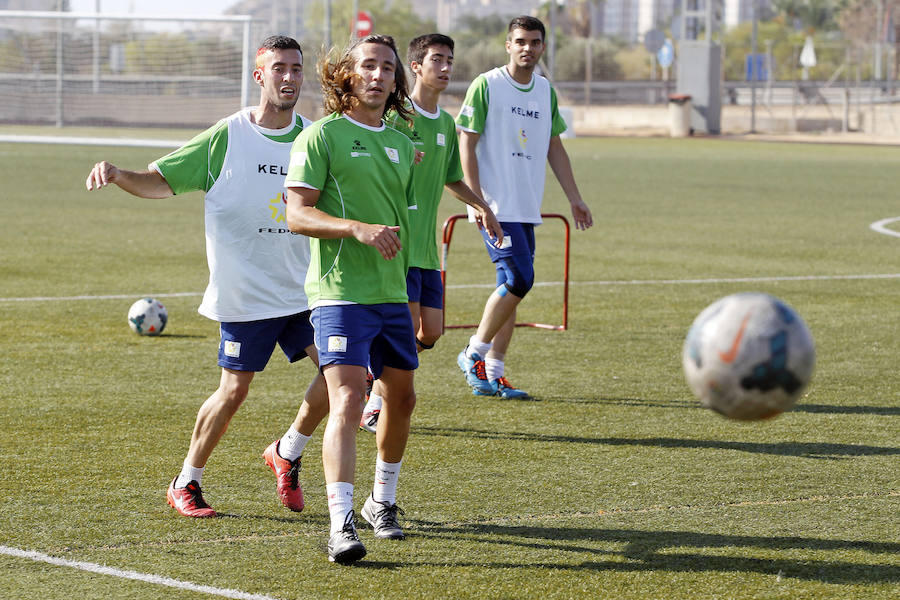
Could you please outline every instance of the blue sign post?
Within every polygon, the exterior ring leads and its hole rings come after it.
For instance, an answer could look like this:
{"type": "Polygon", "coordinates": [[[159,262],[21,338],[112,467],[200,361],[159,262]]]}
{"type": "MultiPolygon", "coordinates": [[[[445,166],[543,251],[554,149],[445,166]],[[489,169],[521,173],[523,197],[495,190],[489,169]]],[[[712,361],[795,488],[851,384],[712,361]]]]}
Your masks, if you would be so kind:
{"type": "Polygon", "coordinates": [[[660,67],[664,68],[668,68],[673,64],[674,58],[674,48],[671,39],[666,39],[666,40],[657,52],[657,57],[660,67]]]}
{"type": "Polygon", "coordinates": [[[766,55],[761,52],[756,54],[747,54],[745,61],[745,81],[768,81],[768,75],[766,61],[766,55]]]}

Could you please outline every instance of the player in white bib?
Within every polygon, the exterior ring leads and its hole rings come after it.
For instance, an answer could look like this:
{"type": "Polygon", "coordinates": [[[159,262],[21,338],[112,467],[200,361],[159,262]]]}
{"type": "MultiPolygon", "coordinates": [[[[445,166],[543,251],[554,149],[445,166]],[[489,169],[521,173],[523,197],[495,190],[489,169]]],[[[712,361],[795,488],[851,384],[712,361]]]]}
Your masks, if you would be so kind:
{"type": "MultiPolygon", "coordinates": [[[[260,44],[253,76],[261,91],[259,105],[242,110],[219,122],[177,150],[151,164],[146,172],[127,171],[105,161],[96,164],[85,182],[88,191],[114,183],[131,194],[146,198],[162,198],[198,190],[205,191],[205,224],[209,282],[199,309],[201,314],[220,323],[219,364],[222,370],[218,389],[201,405],[181,473],[172,480],[166,493],[168,504],[187,517],[213,517],[217,514],[204,500],[200,487],[203,471],[211,454],[247,394],[255,373],[263,370],[277,343],[291,362],[307,357],[319,364],[303,286],[310,257],[308,238],[290,232],[285,222],[284,176],[287,170],[291,143],[311,121],[293,112],[303,80],[303,58],[300,46],[292,37],[272,36],[260,44]]],[[[301,453],[315,428],[328,412],[327,393],[322,375],[315,375],[296,418],[286,434],[267,448],[262,456],[276,475],[276,488],[282,503],[293,511],[303,510],[303,495],[298,479],[301,453]]]]}
{"type": "Polygon", "coordinates": [[[546,159],[570,203],[576,229],[586,229],[593,224],[590,210],[582,199],[575,181],[568,155],[559,136],[567,127],[559,114],[555,92],[548,80],[533,73],[544,50],[545,30],[541,20],[523,15],[510,21],[505,47],[510,59],[507,64],[480,75],[470,85],[456,121],[460,131],[460,156],[466,183],[474,190],[478,190],[500,221],[504,235],[503,244],[497,249],[485,238],[486,248],[497,269],[497,287],[487,300],[477,331],[458,357],[458,364],[476,395],[497,395],[507,398],[523,398],[529,395],[514,387],[505,376],[504,360],[515,328],[516,307],[534,283],[534,227],[540,224],[546,159]]]}

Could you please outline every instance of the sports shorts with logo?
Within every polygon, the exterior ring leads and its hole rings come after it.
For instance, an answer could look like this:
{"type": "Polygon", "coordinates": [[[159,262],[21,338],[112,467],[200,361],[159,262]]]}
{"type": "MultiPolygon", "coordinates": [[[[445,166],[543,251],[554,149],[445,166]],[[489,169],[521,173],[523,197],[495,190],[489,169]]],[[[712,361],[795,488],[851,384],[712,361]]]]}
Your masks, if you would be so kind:
{"type": "Polygon", "coordinates": [[[534,283],[534,264],[535,244],[534,223],[500,222],[504,234],[504,238],[500,248],[495,247],[486,230],[481,231],[490,259],[494,262],[497,273],[497,286],[506,285],[511,289],[528,291],[534,283]]]}
{"type": "Polygon", "coordinates": [[[314,332],[310,320],[310,310],[293,315],[248,322],[224,322],[220,324],[220,342],[218,352],[218,365],[224,368],[242,371],[263,371],[271,356],[277,343],[291,363],[308,356],[305,349],[314,343],[314,332]]]}
{"type": "Polygon", "coordinates": [[[370,368],[375,378],[379,377],[385,366],[404,370],[414,370],[419,366],[411,317],[407,303],[386,303],[371,305],[355,304],[325,305],[312,309],[311,319],[315,332],[315,342],[319,354],[320,368],[333,364],[357,365],[370,368]]]}

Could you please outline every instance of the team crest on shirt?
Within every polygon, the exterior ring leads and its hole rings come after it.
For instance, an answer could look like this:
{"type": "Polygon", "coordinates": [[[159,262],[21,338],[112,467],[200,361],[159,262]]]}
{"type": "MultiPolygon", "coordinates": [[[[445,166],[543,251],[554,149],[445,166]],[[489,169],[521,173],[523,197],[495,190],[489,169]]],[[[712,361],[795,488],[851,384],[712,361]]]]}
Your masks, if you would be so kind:
{"type": "Polygon", "coordinates": [[[442,147],[446,145],[445,134],[441,133],[437,133],[436,142],[437,145],[442,147]]]}
{"type": "Polygon", "coordinates": [[[398,149],[390,147],[384,147],[387,156],[391,162],[396,163],[400,162],[398,149]]]}
{"type": "Polygon", "coordinates": [[[519,144],[521,148],[521,151],[512,153],[514,157],[524,158],[527,160],[532,160],[533,157],[527,153],[527,147],[528,137],[527,133],[523,127],[517,133],[517,139],[519,144]]]}
{"type": "Polygon", "coordinates": [[[286,199],[286,194],[283,192],[268,201],[268,206],[271,212],[271,219],[278,223],[282,223],[286,221],[285,213],[286,199]]]}
{"type": "Polygon", "coordinates": [[[528,137],[526,132],[524,128],[521,128],[518,133],[518,141],[523,151],[527,149],[527,141],[528,137]]]}

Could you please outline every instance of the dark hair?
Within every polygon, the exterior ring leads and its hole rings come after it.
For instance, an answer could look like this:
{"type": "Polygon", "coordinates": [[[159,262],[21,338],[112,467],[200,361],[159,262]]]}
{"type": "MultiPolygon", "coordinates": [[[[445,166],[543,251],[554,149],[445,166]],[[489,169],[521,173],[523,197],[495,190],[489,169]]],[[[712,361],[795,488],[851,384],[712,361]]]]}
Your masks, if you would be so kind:
{"type": "Polygon", "coordinates": [[[354,52],[359,46],[369,43],[384,45],[393,51],[395,66],[395,89],[388,97],[384,111],[394,110],[402,118],[408,121],[411,117],[411,110],[407,105],[408,97],[407,76],[399,57],[394,40],[390,35],[373,34],[356,41],[346,48],[335,61],[333,52],[327,53],[320,57],[317,66],[323,91],[323,103],[327,113],[343,113],[353,108],[358,100],[353,94],[353,80],[356,63],[354,52]]]}
{"type": "Polygon", "coordinates": [[[452,52],[454,49],[454,40],[448,36],[438,33],[432,33],[419,36],[415,38],[409,43],[407,55],[407,64],[413,62],[422,63],[427,53],[429,47],[441,45],[449,47],[452,52]]]}
{"type": "Polygon", "coordinates": [[[257,57],[269,50],[275,50],[294,49],[300,52],[302,58],[303,53],[300,44],[294,39],[290,37],[279,35],[273,35],[262,41],[257,51],[257,57]]]}
{"type": "Polygon", "coordinates": [[[546,39],[546,33],[544,25],[540,20],[534,17],[523,15],[515,18],[509,23],[508,32],[508,39],[511,32],[516,29],[521,29],[527,31],[540,31],[542,40],[546,39]]]}

